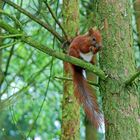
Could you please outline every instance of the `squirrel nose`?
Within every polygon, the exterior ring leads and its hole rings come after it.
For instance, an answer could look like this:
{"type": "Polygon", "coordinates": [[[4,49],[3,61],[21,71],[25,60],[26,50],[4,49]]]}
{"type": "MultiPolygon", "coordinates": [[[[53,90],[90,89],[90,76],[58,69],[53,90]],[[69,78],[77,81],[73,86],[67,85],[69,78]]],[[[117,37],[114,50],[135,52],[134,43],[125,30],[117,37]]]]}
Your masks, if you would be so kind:
{"type": "Polygon", "coordinates": [[[98,46],[101,50],[102,46],[102,43],[97,44],[100,46],[98,46]]]}
{"type": "Polygon", "coordinates": [[[97,50],[97,51],[101,50],[102,46],[102,44],[96,44],[95,47],[97,50]]]}

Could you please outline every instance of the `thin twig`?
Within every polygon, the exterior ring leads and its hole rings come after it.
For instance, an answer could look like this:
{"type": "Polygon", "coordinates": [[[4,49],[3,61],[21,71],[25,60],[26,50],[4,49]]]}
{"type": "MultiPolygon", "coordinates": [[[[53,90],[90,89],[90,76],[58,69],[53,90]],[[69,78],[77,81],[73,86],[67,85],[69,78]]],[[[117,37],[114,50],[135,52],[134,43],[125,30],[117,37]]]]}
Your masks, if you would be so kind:
{"type": "MultiPolygon", "coordinates": [[[[59,80],[63,80],[66,81],[64,80],[69,81],[73,81],[72,78],[63,77],[53,76],[55,77],[51,77],[59,80]]],[[[99,87],[99,85],[98,84],[91,81],[87,80],[88,83],[97,87],[99,87]]]]}
{"type": "Polygon", "coordinates": [[[44,0],[44,2],[46,5],[53,18],[59,26],[61,29],[66,39],[68,39],[67,35],[64,29],[58,19],[57,19],[50,6],[46,0],[44,0]]]}
{"type": "Polygon", "coordinates": [[[24,133],[23,133],[19,127],[19,125],[17,125],[17,122],[14,110],[13,111],[13,106],[11,106],[10,108],[9,106],[10,113],[14,124],[22,138],[22,139],[26,140],[24,139],[26,138],[24,133]]]}
{"type": "Polygon", "coordinates": [[[15,45],[16,44],[12,45],[12,47],[10,51],[9,57],[8,57],[5,70],[4,75],[5,77],[7,74],[10,63],[10,61],[12,57],[15,45]]]}
{"type": "Polygon", "coordinates": [[[0,50],[6,48],[10,47],[18,43],[19,41],[19,40],[11,43],[9,43],[5,45],[0,46],[0,50]]]}
{"type": "Polygon", "coordinates": [[[140,74],[140,70],[137,71],[137,72],[124,82],[126,86],[131,84],[140,74]]]}
{"type": "Polygon", "coordinates": [[[20,28],[22,31],[22,25],[19,20],[15,17],[11,15],[6,12],[5,12],[2,10],[0,10],[0,14],[6,15],[7,16],[15,22],[16,26],[20,28]]]}
{"type": "Polygon", "coordinates": [[[0,39],[10,38],[14,38],[23,36],[23,34],[10,34],[8,35],[0,35],[0,39]]]}

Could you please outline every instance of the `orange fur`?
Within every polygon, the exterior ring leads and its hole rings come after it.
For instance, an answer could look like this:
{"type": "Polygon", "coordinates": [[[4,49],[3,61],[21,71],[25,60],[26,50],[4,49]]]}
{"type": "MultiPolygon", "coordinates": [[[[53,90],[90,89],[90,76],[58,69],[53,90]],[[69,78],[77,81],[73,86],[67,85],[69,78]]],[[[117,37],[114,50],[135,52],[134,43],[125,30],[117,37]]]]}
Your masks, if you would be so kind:
{"type": "MultiPolygon", "coordinates": [[[[93,94],[92,91],[91,87],[88,84],[86,80],[83,75],[83,69],[80,67],[70,64],[72,70],[72,74],[74,87],[74,94],[76,98],[77,98],[79,102],[83,107],[86,114],[89,119],[96,128],[98,128],[101,123],[102,119],[101,115],[102,116],[97,103],[96,95],[93,94]]],[[[80,35],[75,38],[74,39],[71,43],[68,51],[69,55],[79,58],[81,58],[81,52],[83,58],[86,58],[86,55],[85,57],[83,56],[90,52],[89,56],[90,55],[95,55],[101,48],[102,47],[101,42],[101,36],[99,31],[97,30],[90,29],[87,35],[80,35]]],[[[90,59],[86,59],[89,60],[91,63],[90,59]]]]}

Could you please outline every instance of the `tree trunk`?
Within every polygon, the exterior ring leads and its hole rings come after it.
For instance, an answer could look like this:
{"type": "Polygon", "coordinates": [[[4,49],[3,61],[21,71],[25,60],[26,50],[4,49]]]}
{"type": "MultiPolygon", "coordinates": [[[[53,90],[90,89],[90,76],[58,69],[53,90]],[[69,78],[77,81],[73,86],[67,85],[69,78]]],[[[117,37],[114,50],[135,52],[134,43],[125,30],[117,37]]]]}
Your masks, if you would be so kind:
{"type": "MultiPolygon", "coordinates": [[[[1,65],[2,67],[2,50],[0,50],[0,87],[2,82],[3,76],[2,69],[1,65]]],[[[3,3],[4,2],[0,1],[0,11],[2,9],[3,3]]],[[[0,37],[0,47],[2,44],[2,39],[0,37]]],[[[1,33],[1,27],[0,29],[0,35],[1,33]]],[[[1,19],[1,15],[0,17],[1,19]]],[[[1,91],[1,87],[0,89],[1,91]]]]}
{"type": "Polygon", "coordinates": [[[126,87],[124,81],[136,72],[134,55],[133,46],[132,27],[131,22],[131,5],[130,1],[124,0],[125,1],[120,0],[116,1],[117,0],[100,0],[98,3],[98,9],[97,13],[99,14],[97,22],[103,24],[104,29],[102,33],[103,35],[103,43],[104,47],[102,50],[100,57],[100,63],[101,67],[105,72],[108,76],[105,81],[100,81],[100,86],[101,84],[100,90],[102,94],[103,100],[103,109],[105,117],[106,127],[106,140],[136,140],[140,139],[140,133],[139,116],[138,112],[139,106],[139,95],[135,84],[132,84],[126,87]]]}
{"type": "MultiPolygon", "coordinates": [[[[79,105],[74,96],[73,91],[73,86],[72,82],[68,81],[65,81],[64,84],[64,90],[62,106],[62,133],[61,140],[76,140],[80,139],[79,135],[80,121],[80,109],[79,105]]],[[[69,38],[70,37],[74,37],[78,28],[79,18],[79,11],[78,6],[79,8],[79,4],[78,0],[63,0],[63,13],[64,23],[63,23],[65,31],[67,32],[69,38]]],[[[68,63],[64,63],[64,77],[71,77],[70,70],[68,66],[68,63]]]]}
{"type": "MultiPolygon", "coordinates": [[[[97,130],[89,120],[86,120],[85,123],[86,131],[85,132],[86,140],[98,140],[98,134],[97,130]]],[[[90,72],[87,72],[87,79],[90,81],[94,81],[92,82],[97,83],[97,76],[94,74],[90,72]]],[[[96,95],[97,95],[97,90],[94,88],[92,88],[93,93],[96,95]]],[[[96,59],[95,60],[96,62],[96,59]]]]}
{"type": "Polygon", "coordinates": [[[137,31],[138,33],[139,41],[140,43],[140,0],[135,0],[134,5],[135,13],[136,19],[137,31]]]}
{"type": "Polygon", "coordinates": [[[93,126],[88,119],[87,121],[86,119],[86,124],[85,125],[86,129],[85,134],[86,140],[98,140],[98,134],[96,128],[94,127],[93,126]]]}

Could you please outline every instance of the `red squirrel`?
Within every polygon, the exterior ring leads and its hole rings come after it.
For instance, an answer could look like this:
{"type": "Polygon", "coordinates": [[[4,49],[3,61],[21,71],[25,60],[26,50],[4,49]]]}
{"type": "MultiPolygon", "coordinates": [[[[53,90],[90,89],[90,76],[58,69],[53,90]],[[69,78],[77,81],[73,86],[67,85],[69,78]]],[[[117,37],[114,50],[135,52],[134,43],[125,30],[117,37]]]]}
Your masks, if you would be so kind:
{"type": "MultiPolygon", "coordinates": [[[[87,82],[83,75],[83,68],[72,64],[70,64],[72,71],[72,75],[74,87],[74,94],[75,96],[79,102],[83,107],[86,114],[88,118],[97,129],[101,123],[101,119],[102,119],[101,115],[97,102],[96,95],[94,95],[90,86],[87,82]]],[[[84,35],[79,35],[73,39],[68,50],[68,54],[71,56],[82,59],[88,62],[93,63],[92,60],[94,56],[102,47],[102,40],[100,32],[98,30],[94,29],[90,28],[92,29],[89,29],[88,33],[84,35]]]]}

